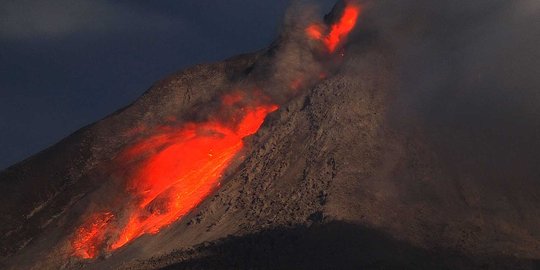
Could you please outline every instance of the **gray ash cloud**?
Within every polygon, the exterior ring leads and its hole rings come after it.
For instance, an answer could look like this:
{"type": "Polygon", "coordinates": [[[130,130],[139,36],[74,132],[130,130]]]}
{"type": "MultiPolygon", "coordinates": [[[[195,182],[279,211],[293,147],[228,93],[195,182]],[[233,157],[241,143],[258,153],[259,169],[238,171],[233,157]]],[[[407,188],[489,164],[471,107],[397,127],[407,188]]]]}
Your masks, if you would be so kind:
{"type": "Polygon", "coordinates": [[[415,129],[420,125],[429,135],[431,142],[438,148],[441,158],[449,161],[451,170],[461,171],[507,185],[513,183],[531,188],[537,185],[540,174],[537,164],[540,160],[540,55],[538,49],[540,45],[540,2],[532,0],[504,1],[444,1],[411,0],[407,1],[369,1],[370,12],[366,12],[365,26],[370,29],[394,51],[399,72],[399,95],[393,109],[392,120],[408,129],[415,129]]]}

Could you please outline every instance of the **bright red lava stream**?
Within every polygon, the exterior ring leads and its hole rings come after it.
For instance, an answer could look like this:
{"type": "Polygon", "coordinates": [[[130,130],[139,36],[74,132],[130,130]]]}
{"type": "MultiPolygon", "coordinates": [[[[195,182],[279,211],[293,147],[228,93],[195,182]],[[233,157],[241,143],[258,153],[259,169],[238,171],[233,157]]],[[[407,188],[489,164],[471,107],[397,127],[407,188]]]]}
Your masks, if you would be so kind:
{"type": "Polygon", "coordinates": [[[90,216],[84,224],[78,228],[71,243],[76,255],[82,258],[94,258],[100,249],[115,250],[144,234],[155,234],[162,228],[181,218],[201,202],[218,186],[221,175],[244,145],[243,138],[256,133],[267,115],[278,109],[277,105],[239,105],[244,99],[240,91],[223,97],[223,106],[234,107],[233,115],[240,119],[234,124],[227,124],[212,120],[200,123],[188,123],[178,129],[172,128],[162,128],[159,133],[137,143],[120,154],[120,161],[143,160],[128,183],[127,189],[132,198],[129,204],[122,210],[124,222],[119,222],[109,210],[90,216]],[[116,227],[116,235],[112,243],[105,243],[109,235],[116,227]]]}
{"type": "Polygon", "coordinates": [[[243,115],[241,120],[235,128],[231,128],[219,122],[189,123],[179,130],[149,138],[133,147],[125,154],[128,159],[151,153],[152,155],[139,170],[129,186],[129,190],[139,198],[138,205],[131,214],[126,225],[122,229],[118,238],[111,246],[112,250],[121,247],[130,241],[146,233],[155,234],[163,227],[168,225],[185,215],[202,201],[216,187],[221,176],[232,160],[243,147],[243,138],[256,133],[263,122],[267,114],[277,109],[277,105],[263,105],[255,107],[242,109],[243,115]],[[161,149],[156,154],[154,149],[161,149]]]}
{"type": "MultiPolygon", "coordinates": [[[[157,133],[138,142],[123,151],[117,160],[119,167],[134,168],[132,162],[136,162],[135,169],[128,169],[130,174],[126,189],[129,197],[124,208],[115,212],[111,209],[96,212],[88,216],[76,230],[70,242],[75,256],[86,259],[94,258],[102,251],[113,251],[125,245],[144,234],[156,234],[163,228],[178,220],[187,214],[199,204],[218,186],[221,176],[244,146],[243,139],[257,132],[268,114],[278,109],[278,106],[259,99],[249,99],[241,92],[233,92],[222,97],[222,110],[227,111],[232,118],[226,121],[212,120],[188,123],[180,127],[165,127],[157,129],[157,133]]],[[[313,24],[306,29],[307,36],[324,44],[329,53],[333,53],[353,29],[360,12],[360,6],[348,4],[345,8],[340,19],[326,30],[318,24],[313,24]]],[[[303,86],[303,78],[298,78],[291,82],[291,89],[296,91],[303,86]]]]}

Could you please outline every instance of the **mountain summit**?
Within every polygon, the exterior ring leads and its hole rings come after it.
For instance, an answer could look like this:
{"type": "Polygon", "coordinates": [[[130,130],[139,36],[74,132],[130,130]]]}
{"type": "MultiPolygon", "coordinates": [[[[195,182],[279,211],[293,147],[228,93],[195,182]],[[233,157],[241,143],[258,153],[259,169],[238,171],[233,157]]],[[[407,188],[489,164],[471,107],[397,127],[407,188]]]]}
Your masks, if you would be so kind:
{"type": "MultiPolygon", "coordinates": [[[[534,269],[540,256],[539,169],[532,162],[538,158],[537,143],[524,148],[520,143],[508,144],[498,126],[476,119],[477,100],[458,91],[478,83],[465,79],[441,86],[437,71],[427,72],[424,65],[440,67],[438,53],[451,60],[460,49],[447,42],[452,52],[440,50],[427,58],[428,47],[464,33],[440,30],[449,20],[428,25],[430,10],[417,9],[416,18],[381,19],[383,12],[395,12],[397,8],[382,0],[380,4],[341,0],[324,19],[315,18],[309,6],[295,5],[286,16],[281,35],[268,48],[215,63],[197,65],[159,81],[133,104],[75,133],[50,148],[0,173],[0,210],[0,264],[7,269],[433,269],[534,269]],[[448,103],[457,113],[471,111],[474,116],[454,122],[445,109],[448,103]],[[414,87],[433,89],[429,95],[410,90],[414,87]]],[[[513,123],[516,136],[537,126],[513,123]]],[[[537,136],[529,133],[520,140],[534,142],[537,136]]]]}

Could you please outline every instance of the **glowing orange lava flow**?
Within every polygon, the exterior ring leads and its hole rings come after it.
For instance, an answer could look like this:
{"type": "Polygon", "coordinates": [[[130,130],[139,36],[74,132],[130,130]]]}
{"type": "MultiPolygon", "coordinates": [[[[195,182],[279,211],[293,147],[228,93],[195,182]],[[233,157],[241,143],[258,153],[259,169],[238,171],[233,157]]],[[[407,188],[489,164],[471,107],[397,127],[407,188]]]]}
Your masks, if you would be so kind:
{"type": "Polygon", "coordinates": [[[230,163],[235,155],[243,148],[243,138],[255,133],[263,122],[267,114],[277,109],[277,106],[262,106],[248,109],[236,129],[232,129],[218,122],[194,123],[186,125],[182,130],[148,139],[135,146],[127,155],[135,157],[153,152],[157,149],[162,149],[151,156],[147,162],[142,166],[128,188],[139,197],[138,206],[132,211],[127,223],[121,231],[118,240],[111,245],[111,249],[116,249],[145,233],[155,234],[163,227],[170,224],[186,214],[197,205],[217,186],[220,176],[230,163]]]}
{"type": "MultiPolygon", "coordinates": [[[[103,250],[111,251],[119,248],[145,234],[156,234],[163,228],[178,220],[187,214],[205,199],[219,184],[219,178],[244,146],[243,139],[257,132],[267,115],[279,108],[260,97],[249,99],[241,92],[234,92],[221,98],[223,109],[219,112],[230,117],[226,120],[209,120],[205,122],[187,123],[180,127],[164,127],[157,129],[155,134],[136,143],[119,154],[117,168],[127,168],[126,175],[130,175],[127,180],[126,199],[120,198],[123,203],[123,209],[113,208],[91,214],[76,231],[70,243],[75,255],[82,258],[94,258],[103,250]]],[[[307,36],[324,44],[329,53],[334,53],[354,27],[361,11],[360,6],[349,4],[345,8],[340,19],[325,30],[320,24],[313,24],[306,29],[307,36]]],[[[290,88],[295,91],[306,87],[306,77],[315,74],[304,74],[290,82],[290,88]]],[[[149,127],[131,129],[127,134],[137,133],[149,127]]],[[[326,77],[326,72],[322,71],[319,76],[321,80],[326,77]]]]}
{"type": "Polygon", "coordinates": [[[219,183],[221,175],[234,158],[244,146],[243,138],[256,133],[262,124],[267,114],[277,109],[277,105],[241,105],[243,95],[234,94],[223,97],[223,105],[234,107],[232,115],[239,120],[232,125],[215,120],[200,123],[189,123],[178,129],[172,128],[162,128],[160,133],[143,140],[123,152],[120,156],[121,161],[143,160],[128,183],[127,189],[132,199],[120,212],[113,226],[113,215],[108,212],[92,217],[76,231],[72,244],[76,255],[83,258],[92,258],[96,256],[97,251],[104,248],[114,250],[145,234],[154,234],[188,213],[208,196],[219,183]],[[109,234],[112,243],[105,248],[103,243],[109,234]],[[119,217],[126,221],[120,223],[119,217]]]}
{"type": "Polygon", "coordinates": [[[354,28],[361,11],[361,7],[353,4],[348,4],[345,8],[341,17],[338,21],[330,26],[329,32],[325,35],[323,35],[323,27],[317,24],[313,24],[306,28],[306,33],[309,38],[316,40],[320,40],[326,47],[330,53],[333,53],[354,28]]]}
{"type": "Polygon", "coordinates": [[[104,232],[108,224],[114,216],[109,212],[105,212],[92,215],[84,225],[78,228],[75,235],[78,236],[72,240],[72,245],[75,251],[75,255],[87,259],[95,257],[105,237],[104,232]]]}

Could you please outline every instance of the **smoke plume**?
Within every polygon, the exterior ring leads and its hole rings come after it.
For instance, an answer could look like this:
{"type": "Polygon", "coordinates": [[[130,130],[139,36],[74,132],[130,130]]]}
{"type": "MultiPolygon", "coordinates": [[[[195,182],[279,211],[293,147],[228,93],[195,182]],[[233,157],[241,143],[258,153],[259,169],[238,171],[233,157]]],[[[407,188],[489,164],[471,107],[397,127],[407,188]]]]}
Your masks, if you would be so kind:
{"type": "Polygon", "coordinates": [[[532,0],[502,1],[430,1],[426,0],[386,1],[369,1],[369,10],[365,17],[364,26],[370,29],[395,52],[399,75],[399,90],[390,119],[415,135],[415,129],[422,129],[429,137],[429,142],[437,148],[439,156],[449,164],[449,170],[478,179],[490,179],[494,188],[522,190],[538,187],[540,154],[540,77],[537,73],[540,69],[540,25],[537,20],[540,15],[540,2],[532,0]]]}

